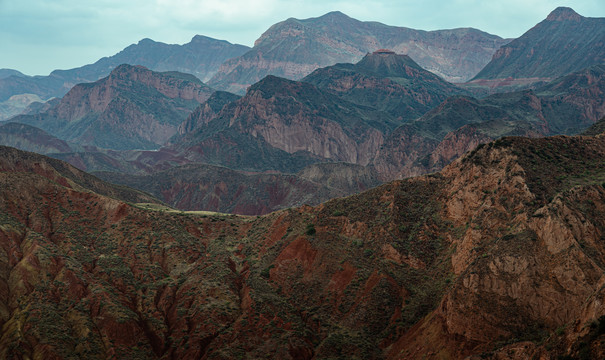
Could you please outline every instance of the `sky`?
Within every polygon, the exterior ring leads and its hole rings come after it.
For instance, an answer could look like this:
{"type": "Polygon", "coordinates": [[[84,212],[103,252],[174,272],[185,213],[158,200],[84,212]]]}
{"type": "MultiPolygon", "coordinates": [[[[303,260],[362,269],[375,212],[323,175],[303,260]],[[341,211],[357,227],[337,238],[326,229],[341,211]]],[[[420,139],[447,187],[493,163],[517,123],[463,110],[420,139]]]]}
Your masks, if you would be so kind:
{"type": "Polygon", "coordinates": [[[71,0],[0,0],[0,68],[15,69],[29,75],[46,75],[56,69],[68,69],[93,63],[101,57],[113,55],[129,45],[146,38],[167,43],[185,44],[196,34],[250,46],[271,25],[291,17],[302,19],[320,16],[328,12],[337,10],[361,21],[376,21],[389,25],[425,30],[448,29],[462,27],[473,27],[506,38],[518,37],[542,20],[558,6],[566,6],[587,17],[605,17],[605,0],[576,0],[572,1],[544,0],[372,0],[358,1],[326,0],[71,0]]]}

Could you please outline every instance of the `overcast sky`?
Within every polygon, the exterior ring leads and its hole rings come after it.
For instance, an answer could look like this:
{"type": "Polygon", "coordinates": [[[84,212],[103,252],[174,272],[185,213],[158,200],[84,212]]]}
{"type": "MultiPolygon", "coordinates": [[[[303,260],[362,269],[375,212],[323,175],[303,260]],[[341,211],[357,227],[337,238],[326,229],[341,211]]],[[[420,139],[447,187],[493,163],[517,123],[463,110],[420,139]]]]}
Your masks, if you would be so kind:
{"type": "Polygon", "coordinates": [[[329,0],[65,0],[0,0],[0,68],[13,68],[30,75],[46,75],[54,69],[68,69],[94,62],[104,56],[110,56],[143,38],[170,43],[186,44],[196,34],[204,35],[250,46],[271,25],[290,17],[301,19],[320,16],[330,11],[338,10],[354,18],[365,21],[377,21],[390,25],[429,30],[463,27],[473,27],[503,37],[517,37],[542,20],[557,6],[569,6],[585,17],[605,17],[605,0],[583,0],[567,1],[545,0],[379,0],[351,1],[329,0]]]}

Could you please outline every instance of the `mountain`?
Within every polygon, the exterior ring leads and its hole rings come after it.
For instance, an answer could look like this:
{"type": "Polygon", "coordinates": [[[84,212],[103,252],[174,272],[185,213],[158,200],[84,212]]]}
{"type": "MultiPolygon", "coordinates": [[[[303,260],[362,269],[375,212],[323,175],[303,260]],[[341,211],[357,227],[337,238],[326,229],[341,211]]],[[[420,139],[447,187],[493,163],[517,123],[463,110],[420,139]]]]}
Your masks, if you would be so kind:
{"type": "Polygon", "coordinates": [[[43,103],[42,99],[36,95],[32,94],[21,94],[12,96],[7,100],[3,102],[0,102],[0,121],[4,121],[22,113],[27,110],[27,111],[31,111],[31,109],[28,109],[29,105],[36,103],[43,103]]]}
{"type": "Polygon", "coordinates": [[[501,94],[495,94],[480,100],[466,96],[451,97],[415,121],[400,126],[388,136],[372,164],[377,170],[383,180],[412,176],[437,171],[450,162],[481,143],[485,143],[504,136],[523,136],[538,137],[559,134],[577,134],[583,131],[605,115],[605,105],[602,100],[605,95],[605,66],[599,65],[562,77],[534,90],[527,90],[501,94]]]}
{"type": "MultiPolygon", "coordinates": [[[[4,146],[0,146],[0,173],[4,182],[12,176],[14,180],[19,179],[34,184],[48,182],[61,187],[76,194],[83,192],[84,197],[79,200],[86,200],[85,192],[90,192],[108,197],[112,199],[137,203],[146,203],[161,204],[161,202],[153,197],[140,191],[108,183],[101,180],[64,162],[31,152],[27,152],[4,146]]],[[[13,187],[6,187],[4,192],[19,191],[13,187]]],[[[6,196],[1,201],[5,206],[6,196]]]]}
{"type": "Polygon", "coordinates": [[[250,87],[245,96],[223,106],[221,110],[208,121],[198,121],[198,127],[167,148],[184,155],[192,161],[223,165],[231,168],[252,171],[276,170],[293,173],[314,162],[341,161],[362,165],[367,165],[378,148],[385,134],[395,128],[400,122],[386,114],[366,106],[356,105],[326,91],[322,91],[309,83],[293,81],[273,76],[269,76],[250,87]]]}
{"type": "MultiPolygon", "coordinates": [[[[178,127],[178,135],[184,135],[191,132],[215,119],[224,106],[239,99],[240,96],[227,92],[221,91],[216,91],[201,105],[195,109],[191,115],[178,127]]],[[[171,140],[175,142],[175,139],[171,140]]]]}
{"type": "Polygon", "coordinates": [[[12,121],[24,123],[38,127],[62,139],[85,145],[91,145],[103,148],[124,149],[155,149],[175,134],[178,126],[198,105],[209,97],[213,90],[191,75],[173,72],[157,73],[140,66],[133,66],[124,64],[113,70],[109,76],[96,82],[76,85],[58,104],[44,113],[36,115],[24,115],[13,118],[12,121]]]}
{"type": "Polygon", "coordinates": [[[1,69],[0,70],[0,79],[3,79],[12,76],[27,76],[22,73],[16,70],[3,68],[1,69]]]}
{"type": "Polygon", "coordinates": [[[77,188],[53,172],[35,171],[48,162],[40,155],[30,168],[14,169],[30,155],[10,150],[15,155],[0,157],[0,255],[2,296],[0,300],[0,358],[64,358],[76,356],[88,358],[255,358],[306,359],[317,358],[366,359],[464,358],[471,356],[496,359],[544,357],[599,358],[603,351],[603,278],[605,256],[601,234],[605,233],[604,137],[558,137],[541,139],[505,138],[478,148],[436,174],[390,183],[355,196],[333,200],[319,206],[288,209],[260,217],[178,212],[152,206],[137,206],[103,196],[88,188],[77,188]]]}
{"type": "Polygon", "coordinates": [[[188,43],[183,45],[169,44],[154,41],[150,39],[144,39],[135,44],[129,46],[120,52],[112,56],[103,58],[92,64],[68,70],[55,70],[48,76],[39,76],[29,77],[21,75],[8,77],[0,76],[0,101],[4,101],[14,95],[25,94],[35,94],[44,99],[52,97],[63,97],[76,83],[93,82],[105,77],[115,68],[122,64],[141,65],[155,71],[163,72],[168,71],[175,71],[192,74],[203,81],[207,81],[217,72],[220,65],[226,60],[241,55],[250,49],[246,46],[240,45],[235,45],[223,40],[218,40],[203,36],[197,35],[188,43]]]}
{"type": "Polygon", "coordinates": [[[205,82],[209,80],[218,70],[223,61],[242,55],[251,48],[246,46],[230,43],[224,40],[219,40],[199,35],[195,35],[190,42],[182,45],[167,44],[149,39],[144,39],[135,44],[129,46],[113,56],[102,58],[93,64],[65,71],[59,70],[52,73],[59,76],[80,81],[94,81],[105,76],[114,68],[122,64],[140,65],[158,72],[174,71],[191,74],[205,82]]]}
{"type": "Polygon", "coordinates": [[[380,184],[371,170],[357,165],[342,163],[331,163],[329,164],[314,164],[304,169],[298,174],[262,173],[248,173],[217,166],[201,164],[189,164],[150,174],[136,176],[125,174],[101,172],[93,173],[104,180],[142,190],[155,196],[171,206],[183,210],[199,210],[246,215],[256,215],[265,214],[278,210],[307,204],[316,205],[332,198],[345,196],[365,190],[380,184]]]}
{"type": "Polygon", "coordinates": [[[457,94],[465,94],[465,91],[447,82],[430,72],[423,69],[408,56],[395,54],[391,51],[384,50],[365,55],[357,64],[338,64],[316,70],[301,80],[310,83],[323,90],[327,90],[340,97],[357,104],[374,108],[387,113],[403,122],[418,118],[450,96],[457,94]]]}
{"type": "Polygon", "coordinates": [[[0,144],[16,148],[20,150],[35,152],[40,154],[59,153],[72,152],[73,150],[68,143],[53,136],[40,129],[29,125],[12,122],[0,125],[0,144]]]}
{"type": "Polygon", "coordinates": [[[494,54],[493,58],[473,79],[472,83],[483,84],[491,86],[503,81],[510,83],[533,83],[544,80],[548,81],[589,67],[593,65],[601,65],[605,63],[605,18],[587,18],[580,15],[570,8],[559,7],[549,14],[547,18],[535,26],[520,37],[503,46],[494,54]]]}
{"type": "Polygon", "coordinates": [[[237,93],[244,93],[247,86],[257,82],[269,74],[290,79],[300,79],[318,68],[333,65],[337,63],[356,63],[367,53],[383,48],[408,55],[426,69],[433,72],[449,81],[463,82],[469,79],[485,66],[495,51],[508,40],[470,28],[449,30],[425,31],[389,26],[375,22],[362,22],[351,18],[340,12],[331,12],[320,17],[301,20],[291,18],[270,27],[255,43],[254,47],[243,55],[225,62],[217,73],[208,83],[215,88],[237,93]]]}

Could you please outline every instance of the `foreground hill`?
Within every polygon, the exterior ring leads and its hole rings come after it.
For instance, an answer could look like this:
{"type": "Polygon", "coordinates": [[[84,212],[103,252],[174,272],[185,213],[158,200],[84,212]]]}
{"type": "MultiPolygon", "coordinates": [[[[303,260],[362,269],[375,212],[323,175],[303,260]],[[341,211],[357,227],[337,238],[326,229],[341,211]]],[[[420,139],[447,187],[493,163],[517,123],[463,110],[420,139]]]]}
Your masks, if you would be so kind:
{"type": "Polygon", "coordinates": [[[548,81],[591,66],[605,64],[605,18],[587,18],[578,14],[570,8],[560,7],[549,14],[547,18],[518,38],[503,46],[494,54],[493,58],[474,78],[472,83],[494,86],[499,85],[525,85],[542,81],[548,81]]]}
{"type": "Polygon", "coordinates": [[[235,45],[223,40],[218,40],[203,36],[197,35],[188,43],[183,45],[167,44],[148,39],[144,39],[137,43],[129,46],[115,55],[103,58],[92,64],[68,70],[55,70],[48,76],[28,76],[8,70],[0,73],[0,102],[7,100],[13,95],[28,94],[35,94],[44,99],[52,97],[62,97],[75,85],[81,83],[94,82],[106,76],[115,68],[122,64],[140,65],[155,71],[175,71],[192,74],[206,82],[218,69],[225,60],[245,53],[249,48],[242,45],[235,45]]]}
{"type": "Polygon", "coordinates": [[[24,153],[5,158],[0,177],[0,285],[4,290],[0,299],[0,357],[7,358],[146,358],[251,358],[275,357],[285,359],[338,358],[342,359],[461,358],[474,354],[484,358],[578,356],[597,358],[602,354],[603,279],[605,256],[601,235],[605,232],[605,166],[605,137],[558,137],[541,139],[507,138],[481,147],[434,175],[389,183],[359,195],[331,201],[320,206],[289,209],[258,218],[145,210],[65,183],[62,178],[26,169],[10,171],[23,160],[24,153]]]}
{"type": "Polygon", "coordinates": [[[157,148],[176,133],[178,126],[198,105],[209,97],[213,90],[191,75],[173,72],[158,73],[139,66],[133,66],[124,64],[113,70],[109,76],[96,82],[76,85],[58,104],[42,114],[32,115],[21,115],[10,120],[38,127],[59,138],[81,144],[116,149],[152,149],[157,148]]]}
{"type": "Polygon", "coordinates": [[[383,48],[391,49],[398,53],[407,54],[424,68],[450,81],[463,82],[475,75],[489,60],[495,51],[508,40],[470,28],[448,30],[426,31],[390,26],[375,22],[364,22],[351,18],[340,12],[331,12],[320,17],[300,20],[291,18],[270,27],[255,43],[254,47],[243,55],[225,62],[209,83],[213,87],[237,93],[244,93],[247,87],[268,75],[273,75],[290,79],[300,79],[318,68],[339,63],[356,63],[367,53],[383,48]]]}

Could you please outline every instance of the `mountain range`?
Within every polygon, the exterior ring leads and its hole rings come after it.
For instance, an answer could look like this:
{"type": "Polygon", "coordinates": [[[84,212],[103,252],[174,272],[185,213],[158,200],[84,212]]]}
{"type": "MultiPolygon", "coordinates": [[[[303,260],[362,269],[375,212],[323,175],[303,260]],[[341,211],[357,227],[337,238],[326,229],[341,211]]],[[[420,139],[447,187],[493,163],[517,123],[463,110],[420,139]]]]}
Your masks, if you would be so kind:
{"type": "Polygon", "coordinates": [[[213,90],[192,75],[175,72],[156,73],[143,67],[124,64],[114,69],[109,76],[95,82],[76,85],[61,100],[58,104],[47,111],[37,115],[23,115],[13,118],[12,121],[33,125],[65,140],[76,142],[82,145],[90,145],[112,149],[153,149],[158,147],[175,134],[179,125],[200,103],[208,99],[213,90]]]}
{"type": "MultiPolygon", "coordinates": [[[[76,86],[59,104],[40,114],[17,117],[12,120],[37,126],[51,133],[39,137],[39,143],[31,136],[25,138],[9,127],[0,128],[6,139],[5,144],[46,153],[117,182],[151,192],[173,206],[195,211],[206,206],[216,211],[263,213],[307,202],[313,204],[326,199],[326,194],[346,195],[365,188],[340,187],[334,191],[317,191],[318,197],[282,196],[261,205],[252,197],[246,197],[249,206],[233,205],[232,192],[222,194],[220,203],[180,201],[166,181],[166,174],[192,185],[186,187],[194,199],[204,199],[206,190],[219,182],[210,175],[208,164],[227,167],[234,171],[229,177],[265,185],[279,180],[285,194],[289,183],[293,195],[303,189],[296,174],[312,164],[324,162],[344,162],[365,166],[383,181],[437,171],[459,156],[478,145],[506,135],[541,136],[579,133],[605,115],[603,66],[595,66],[553,81],[534,90],[492,95],[483,99],[471,98],[467,89],[456,86],[423,69],[408,56],[383,50],[367,55],[356,64],[339,64],[319,69],[298,82],[271,76],[253,85],[243,97],[226,92],[212,90],[194,78],[180,73],[156,73],[143,68],[124,65],[117,68],[110,76],[95,83],[76,86]],[[258,174],[267,171],[284,173],[296,182],[283,182],[283,177],[258,174]],[[192,183],[191,168],[186,165],[195,163],[203,173],[192,183]],[[59,141],[69,141],[68,147],[56,148],[59,141]],[[130,175],[145,176],[137,180],[128,179],[130,175]],[[156,152],[146,152],[139,149],[157,149],[164,146],[156,152]],[[129,150],[122,153],[101,148],[129,150]],[[165,191],[158,190],[157,183],[163,183],[165,191]],[[169,170],[174,166],[186,166],[178,170],[169,170]],[[252,178],[241,171],[255,173],[252,178]],[[48,135],[60,137],[51,140],[48,135]]],[[[313,184],[317,189],[326,188],[327,184],[313,184]]]]}
{"type": "Polygon", "coordinates": [[[242,45],[235,45],[223,40],[219,40],[197,35],[188,43],[183,45],[166,44],[148,39],[143,39],[139,43],[131,45],[115,55],[103,58],[92,64],[68,70],[57,70],[46,76],[24,76],[20,75],[6,76],[0,76],[0,101],[5,101],[14,95],[25,94],[35,94],[44,99],[63,96],[77,83],[94,82],[107,76],[116,67],[122,64],[140,65],[156,71],[177,71],[191,74],[204,81],[208,79],[217,71],[221,63],[230,58],[238,56],[250,49],[242,45]]]}
{"type": "MultiPolygon", "coordinates": [[[[0,76],[0,101],[7,101],[12,95],[35,94],[45,100],[51,97],[61,97],[78,83],[95,81],[108,75],[113,68],[124,63],[144,66],[155,71],[177,71],[192,74],[215,88],[244,94],[245,88],[269,74],[294,79],[298,79],[321,67],[341,62],[356,62],[366,54],[382,47],[389,47],[399,52],[408,53],[423,66],[450,80],[463,81],[475,75],[489,60],[492,54],[508,40],[473,29],[460,29],[428,32],[355,20],[339,12],[333,12],[317,18],[303,20],[289,19],[272,27],[259,38],[252,49],[224,41],[197,35],[189,43],[182,45],[172,45],[145,39],[124,49],[115,55],[103,58],[92,64],[68,70],[55,70],[48,76],[0,76]]],[[[13,74],[7,70],[6,74],[13,74]]]]}

